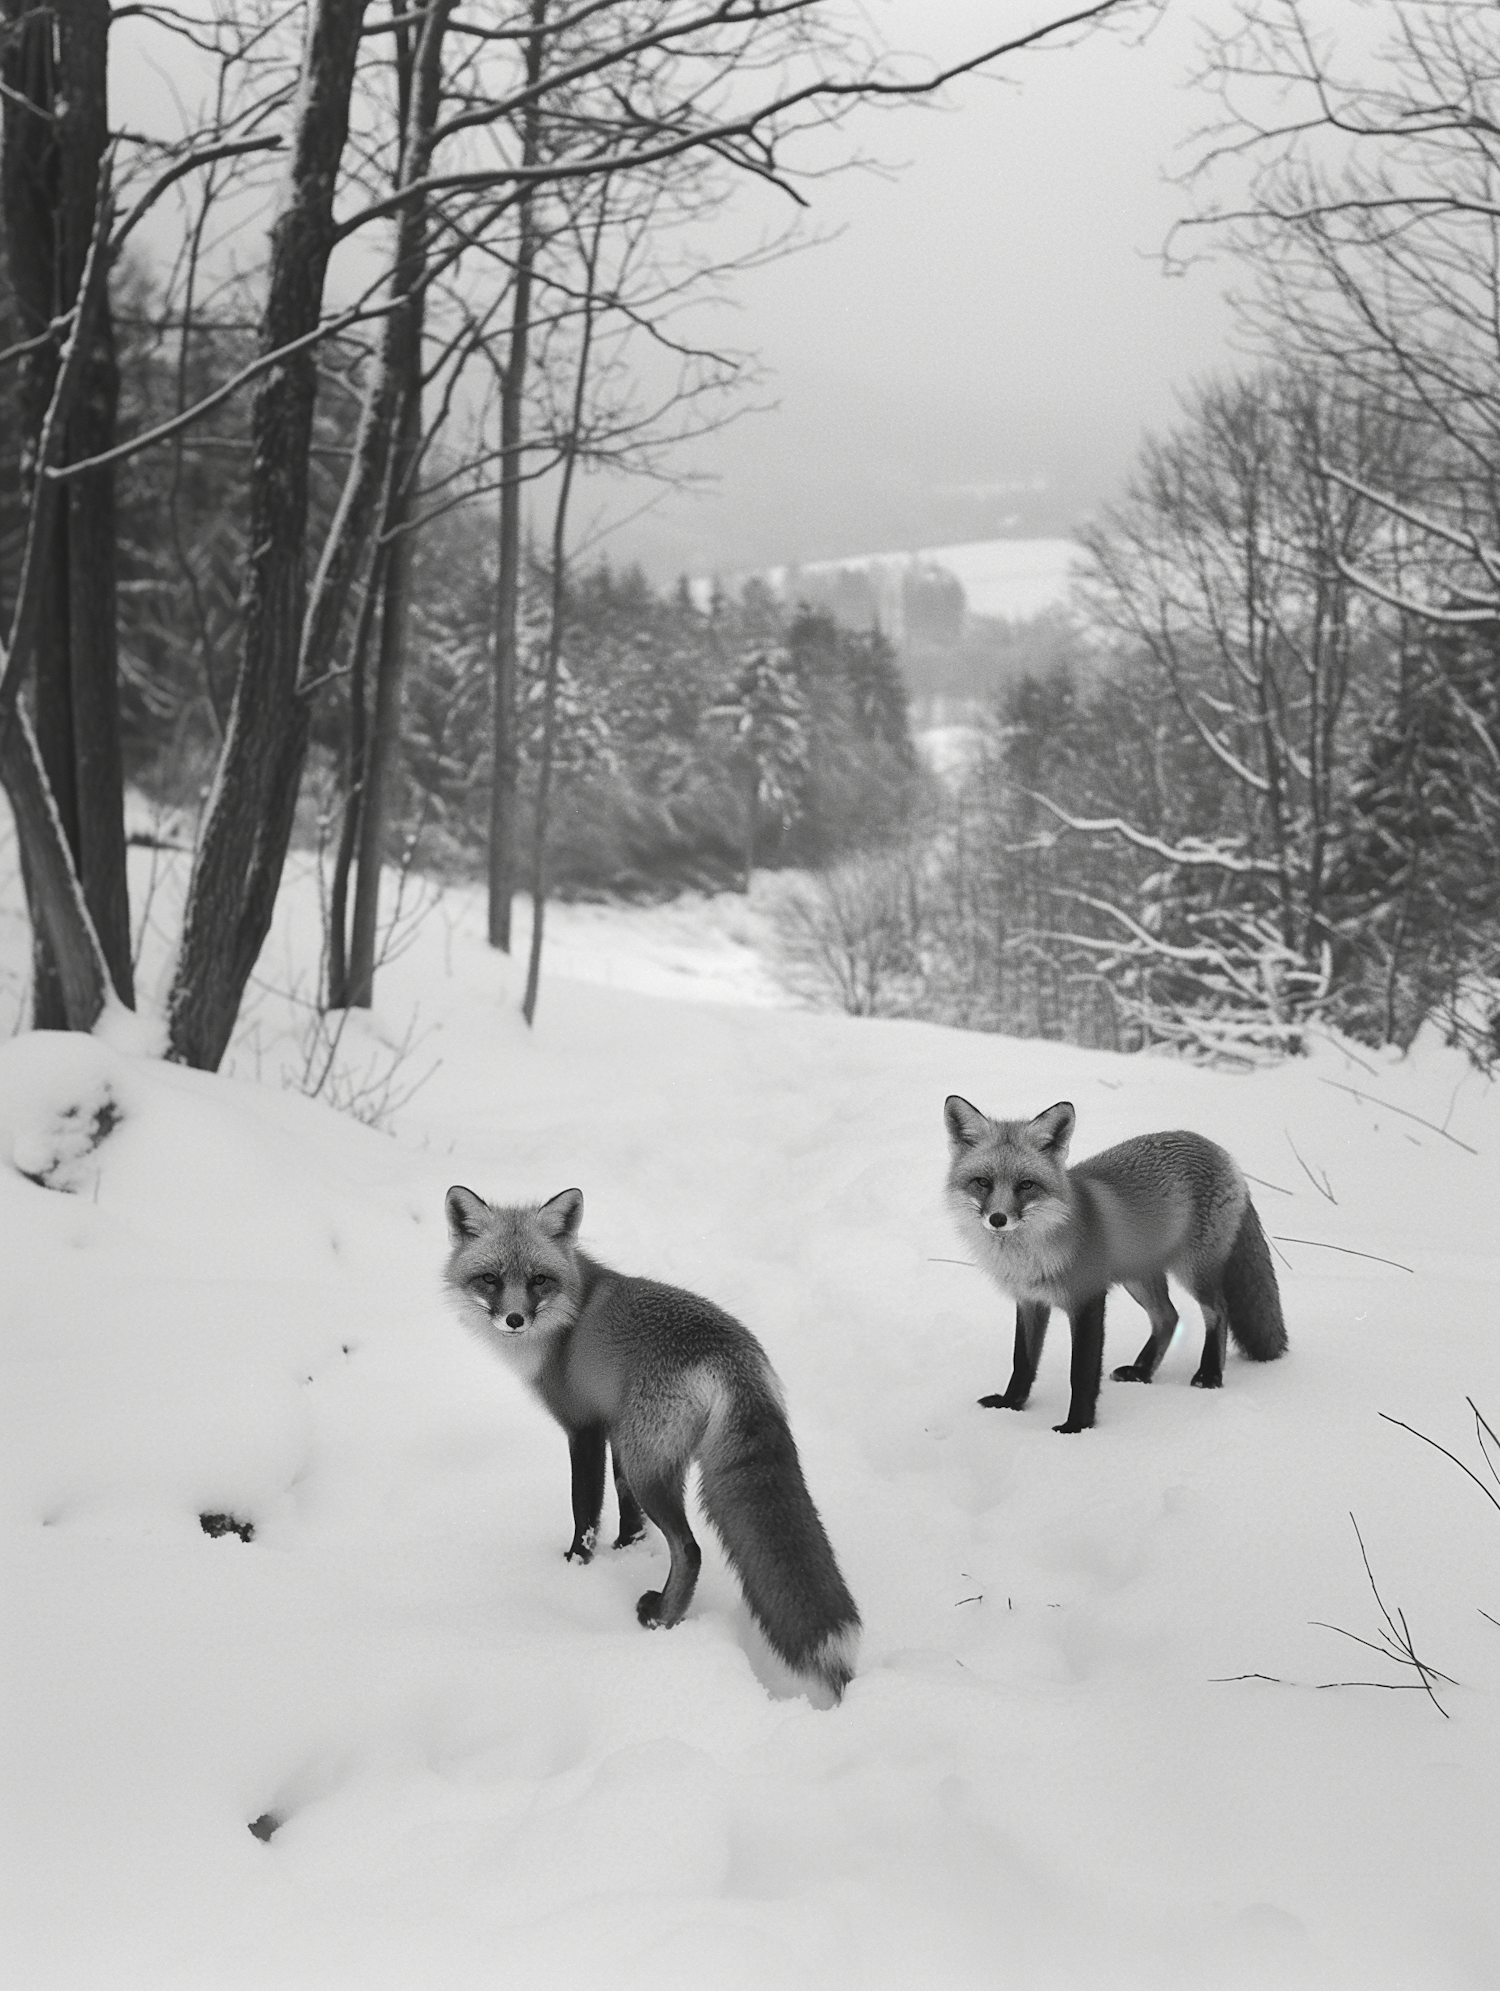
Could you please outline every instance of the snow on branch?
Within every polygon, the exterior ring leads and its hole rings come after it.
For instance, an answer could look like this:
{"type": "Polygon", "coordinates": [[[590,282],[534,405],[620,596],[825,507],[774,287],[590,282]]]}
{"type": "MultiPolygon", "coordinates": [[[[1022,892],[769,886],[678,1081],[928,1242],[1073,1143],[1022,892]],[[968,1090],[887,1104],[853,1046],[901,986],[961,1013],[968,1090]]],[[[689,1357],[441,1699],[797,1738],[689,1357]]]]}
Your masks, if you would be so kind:
{"type": "Polygon", "coordinates": [[[1137,829],[1120,817],[1090,819],[1074,817],[1044,795],[1033,791],[1025,791],[1071,831],[1093,835],[1113,834],[1176,865],[1211,868],[1239,874],[1278,876],[1278,868],[1272,860],[1241,856],[1192,838],[1177,846],[1137,829]]]}

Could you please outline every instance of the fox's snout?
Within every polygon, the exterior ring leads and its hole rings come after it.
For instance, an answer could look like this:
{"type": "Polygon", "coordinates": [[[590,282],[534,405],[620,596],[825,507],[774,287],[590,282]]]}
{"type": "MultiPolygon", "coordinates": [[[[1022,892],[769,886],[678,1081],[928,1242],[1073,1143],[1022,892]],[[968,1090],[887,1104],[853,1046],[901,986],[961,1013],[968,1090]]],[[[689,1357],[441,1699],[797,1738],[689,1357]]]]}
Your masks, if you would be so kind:
{"type": "Polygon", "coordinates": [[[1000,1210],[992,1210],[985,1219],[986,1224],[995,1229],[1001,1229],[1007,1226],[1008,1218],[1005,1212],[1000,1210]]]}
{"type": "Polygon", "coordinates": [[[503,1326],[512,1331],[518,1331],[525,1327],[527,1323],[525,1315],[519,1311],[511,1310],[503,1316],[503,1326]]]}

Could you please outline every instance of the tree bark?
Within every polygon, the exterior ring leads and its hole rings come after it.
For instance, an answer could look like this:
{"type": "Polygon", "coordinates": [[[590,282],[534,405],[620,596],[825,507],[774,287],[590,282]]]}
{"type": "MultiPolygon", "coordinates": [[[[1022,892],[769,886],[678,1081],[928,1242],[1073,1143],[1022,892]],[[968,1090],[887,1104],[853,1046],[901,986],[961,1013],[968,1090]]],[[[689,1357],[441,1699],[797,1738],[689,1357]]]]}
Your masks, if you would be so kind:
{"type": "MultiPolygon", "coordinates": [[[[29,818],[33,833],[48,836],[55,821],[66,841],[95,934],[74,934],[66,952],[87,955],[97,940],[116,991],[130,1003],[132,982],[116,655],[114,472],[107,467],[70,481],[62,494],[43,486],[42,435],[60,371],[60,343],[56,336],[21,360],[22,491],[34,521],[29,556],[37,566],[36,618],[21,641],[32,676],[35,742],[53,807],[29,818]]],[[[8,92],[0,192],[20,334],[33,339],[78,307],[79,371],[51,451],[54,465],[79,460],[111,448],[115,438],[118,377],[105,271],[98,271],[87,311],[81,308],[82,287],[96,233],[109,220],[106,204],[108,0],[58,0],[47,13],[4,0],[8,29],[0,75],[8,92]]],[[[60,956],[53,936],[62,902],[37,903],[57,882],[56,853],[28,850],[24,868],[33,927],[33,1022],[40,1027],[76,1027],[76,974],[60,956]]],[[[6,763],[29,794],[28,754],[19,735],[7,744],[6,763]]]]}
{"type": "Polygon", "coordinates": [[[383,590],[384,552],[377,544],[373,553],[352,645],[348,691],[349,720],[343,813],[330,890],[327,937],[327,1006],[330,1010],[349,1007],[348,932],[349,884],[357,849],[367,754],[368,712],[368,662],[371,638],[383,590]]]}
{"type": "Polygon", "coordinates": [[[522,1016],[531,1027],[538,999],[547,894],[546,852],[555,751],[557,699],[567,604],[567,520],[583,430],[583,412],[591,365],[598,304],[597,281],[601,243],[607,222],[610,182],[606,177],[598,192],[598,204],[584,258],[583,313],[570,414],[562,448],[562,464],[552,530],[550,612],[543,696],[543,729],[533,819],[530,884],[532,924],[522,1016]]]}
{"type": "Polygon", "coordinates": [[[112,995],[110,973],[90,917],[27,712],[18,704],[7,719],[0,719],[0,772],[15,819],[31,916],[47,945],[60,1004],[59,1024],[52,1026],[88,1031],[98,1020],[112,995]]]}
{"type": "MultiPolygon", "coordinates": [[[[206,1070],[217,1068],[228,1043],[246,983],[266,937],[289,842],[310,725],[309,682],[299,675],[307,591],[305,562],[310,452],[317,381],[315,353],[309,345],[268,370],[259,383],[252,413],[248,560],[240,653],[229,721],[189,888],[179,959],[168,1007],[170,1056],[206,1070]]],[[[315,331],[320,321],[326,267],[334,243],[333,196],[348,130],[350,98],[366,0],[313,0],[284,201],[272,231],[267,296],[259,340],[262,352],[274,352],[315,331]]]]}
{"type": "Polygon", "coordinates": [[[365,735],[358,801],[355,891],[348,952],[348,966],[342,1006],[369,1008],[373,1001],[380,881],[396,771],[412,564],[411,534],[405,527],[411,510],[411,489],[420,443],[420,347],[414,344],[408,369],[408,393],[404,395],[385,528],[389,534],[379,576],[381,605],[373,703],[365,735]]]}
{"type": "MultiPolygon", "coordinates": [[[[411,520],[422,441],[422,345],[428,234],[426,201],[413,198],[399,210],[392,285],[401,302],[386,320],[380,364],[398,413],[382,531],[385,548],[382,608],[375,691],[360,788],[357,873],[345,995],[347,1006],[370,1007],[373,995],[381,870],[396,772],[412,562],[411,520]]],[[[402,185],[421,181],[428,169],[441,101],[443,35],[455,0],[427,0],[417,44],[399,172],[402,185]]]]}
{"type": "MultiPolygon", "coordinates": [[[[501,485],[499,515],[493,697],[493,763],[489,849],[489,944],[509,953],[511,941],[511,910],[518,877],[517,798],[520,762],[516,700],[520,582],[523,454],[522,423],[536,246],[533,201],[524,189],[518,203],[518,238],[509,344],[501,391],[500,420],[501,485]]],[[[532,0],[525,69],[529,89],[540,80],[548,0],[532,0]]],[[[539,102],[534,96],[523,113],[522,165],[533,166],[539,156],[541,117],[539,102]]]]}

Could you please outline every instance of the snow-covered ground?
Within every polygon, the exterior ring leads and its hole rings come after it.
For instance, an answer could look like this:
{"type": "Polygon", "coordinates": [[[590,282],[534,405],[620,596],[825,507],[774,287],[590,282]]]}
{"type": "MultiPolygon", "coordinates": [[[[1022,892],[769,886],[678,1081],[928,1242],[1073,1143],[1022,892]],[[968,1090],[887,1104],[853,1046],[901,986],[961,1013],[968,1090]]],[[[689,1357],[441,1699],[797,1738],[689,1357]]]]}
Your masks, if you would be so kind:
{"type": "MultiPolygon", "coordinates": [[[[231,1079],[178,1070],[96,1039],[21,1034],[0,1046],[0,1310],[5,1658],[0,1984],[27,1991],[464,1991],[471,1987],[1458,1987],[1500,1983],[1500,1626],[1500,1514],[1453,1465],[1380,1412],[1442,1440],[1486,1478],[1465,1396],[1500,1423],[1500,1093],[1437,1045],[1398,1062],[1337,1047],[1251,1076],[777,1006],[744,904],[560,911],[535,1030],[517,1015],[520,968],[487,949],[476,895],[434,902],[381,978],[378,1009],[337,1047],[347,1096],[429,1075],[381,1133],[281,1087],[311,1056],[317,896],[305,871],[288,891],[231,1079]],[[660,1540],[570,1567],[567,1446],[541,1409],[471,1341],[440,1297],[444,1189],[456,1180],[502,1200],[584,1189],[586,1243],[607,1260],[710,1292],[760,1335],[783,1377],[809,1481],[866,1622],[862,1669],[839,1709],[815,1709],[770,1662],[710,1536],[692,1615],[670,1635],[641,1632],[632,1603],[665,1569],[660,1540]],[[1153,1126],[1194,1125],[1239,1154],[1279,1248],[1292,1351],[1263,1369],[1232,1358],[1222,1393],[1189,1390],[1200,1330],[1192,1310],[1154,1388],[1105,1384],[1097,1430],[1063,1438],[1068,1336],[1059,1322],[1026,1414],[976,1408],[1008,1375],[1010,1322],[944,1215],[942,1097],[953,1089],[998,1112],[1076,1101],[1079,1153],[1153,1126]],[[1375,1651],[1382,1623],[1349,1515],[1355,1515],[1382,1597],[1438,1669],[1441,1708],[1375,1651]]],[[[1134,1355],[1143,1319],[1116,1295],[1107,1361],[1134,1355]]],[[[18,974],[15,898],[0,904],[0,969],[18,974]]]]}
{"type": "Polygon", "coordinates": [[[921,563],[937,566],[953,574],[963,587],[970,614],[1014,620],[1029,619],[1065,602],[1082,553],[1076,541],[1060,538],[1026,540],[987,540],[927,549],[912,556],[921,563]]]}

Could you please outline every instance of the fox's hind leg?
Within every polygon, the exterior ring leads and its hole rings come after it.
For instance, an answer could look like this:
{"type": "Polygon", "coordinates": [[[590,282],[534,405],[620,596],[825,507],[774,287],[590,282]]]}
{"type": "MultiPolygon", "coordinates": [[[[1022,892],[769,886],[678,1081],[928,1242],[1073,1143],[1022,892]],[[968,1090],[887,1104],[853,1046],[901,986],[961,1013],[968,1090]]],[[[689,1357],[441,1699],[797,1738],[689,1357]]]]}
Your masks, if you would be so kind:
{"type": "Polygon", "coordinates": [[[1165,1274],[1157,1273],[1145,1279],[1123,1282],[1126,1291],[1148,1315],[1151,1323],[1151,1334],[1134,1363],[1120,1366],[1112,1371],[1112,1380],[1151,1382],[1170,1343],[1179,1321],[1179,1316],[1170,1299],[1165,1274]]]}
{"type": "Polygon", "coordinates": [[[605,1470],[605,1432],[602,1425],[587,1425],[569,1434],[572,1475],[572,1503],[575,1526],[573,1539],[565,1558],[585,1565],[592,1559],[602,1510],[605,1470]]]}
{"type": "Polygon", "coordinates": [[[624,1474],[617,1447],[612,1445],[614,1483],[616,1492],[619,1517],[619,1530],[613,1546],[617,1549],[627,1547],[643,1538],[645,1531],[645,1518],[624,1474]]]}
{"type": "Polygon", "coordinates": [[[682,1466],[651,1476],[637,1479],[636,1490],[640,1506],[666,1538],[672,1555],[668,1579],[662,1591],[648,1591],[638,1599],[637,1616],[644,1627],[669,1627],[678,1623],[689,1607],[697,1583],[702,1554],[688,1524],[683,1499],[685,1472],[682,1466]]]}
{"type": "Polygon", "coordinates": [[[1194,1295],[1203,1313],[1205,1329],[1205,1342],[1199,1368],[1191,1379],[1192,1387],[1210,1389],[1222,1387],[1228,1328],[1228,1314],[1222,1288],[1216,1280],[1194,1289],[1194,1295]]]}
{"type": "Polygon", "coordinates": [[[1024,1408],[1034,1382],[1051,1310],[1046,1302],[1024,1302],[1017,1303],[1016,1324],[1012,1376],[1004,1393],[987,1395],[978,1400],[982,1407],[1024,1408]]]}

